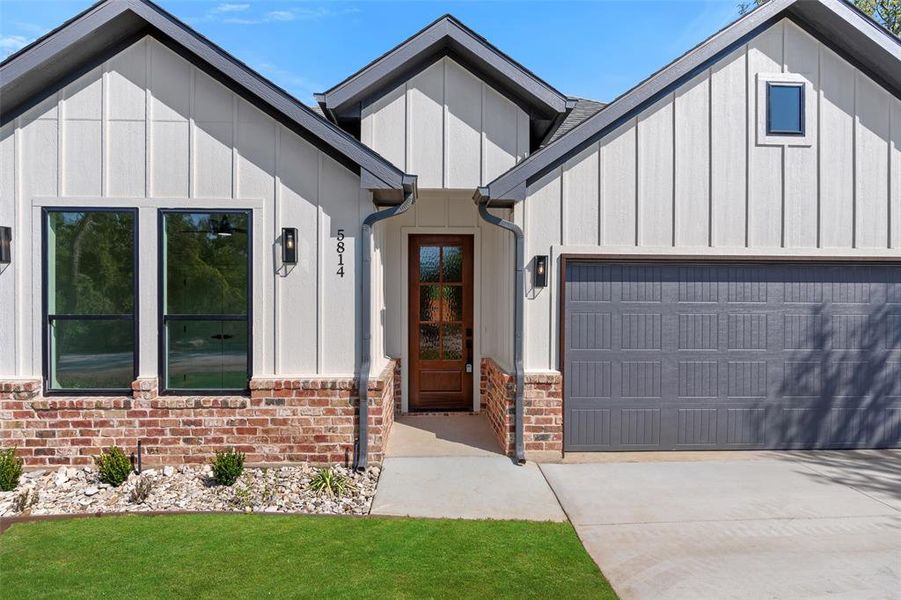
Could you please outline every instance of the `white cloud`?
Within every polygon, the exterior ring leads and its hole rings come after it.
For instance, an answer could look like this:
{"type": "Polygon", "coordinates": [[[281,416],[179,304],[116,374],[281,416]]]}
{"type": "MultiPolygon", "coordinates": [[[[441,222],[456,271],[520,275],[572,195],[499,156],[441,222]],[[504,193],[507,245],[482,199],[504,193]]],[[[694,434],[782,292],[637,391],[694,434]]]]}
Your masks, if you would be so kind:
{"type": "MultiPolygon", "coordinates": [[[[239,12],[238,10],[228,11],[214,10],[204,16],[203,20],[220,20],[224,23],[242,25],[254,25],[278,22],[303,21],[315,21],[327,18],[357,13],[360,9],[351,7],[336,9],[325,6],[320,7],[295,7],[286,9],[269,11],[259,14],[245,14],[243,8],[240,15],[230,16],[227,12],[239,12]]],[[[249,8],[249,5],[221,5],[219,6],[245,6],[249,8]]]]}
{"type": "Polygon", "coordinates": [[[272,11],[266,14],[266,18],[275,21],[289,21],[294,19],[295,15],[290,11],[272,11]]]}
{"type": "Polygon", "coordinates": [[[0,52],[4,57],[14,53],[28,44],[30,40],[22,36],[16,35],[7,35],[3,36],[0,36],[0,52]]]}
{"type": "Polygon", "coordinates": [[[214,13],[229,13],[242,12],[247,10],[250,8],[250,4],[242,3],[243,4],[233,3],[224,3],[216,6],[211,12],[214,13]]]}

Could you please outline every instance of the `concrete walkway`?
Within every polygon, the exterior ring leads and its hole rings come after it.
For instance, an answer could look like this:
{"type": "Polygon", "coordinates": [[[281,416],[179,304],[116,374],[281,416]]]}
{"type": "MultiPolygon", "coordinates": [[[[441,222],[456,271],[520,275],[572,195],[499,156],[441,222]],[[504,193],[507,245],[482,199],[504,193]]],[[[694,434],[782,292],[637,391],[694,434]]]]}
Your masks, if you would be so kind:
{"type": "Polygon", "coordinates": [[[614,462],[541,465],[544,472],[588,550],[623,599],[772,598],[901,598],[901,453],[896,452],[738,453],[733,460],[718,454],[715,460],[614,462]]]}
{"type": "Polygon", "coordinates": [[[497,451],[493,433],[486,417],[474,415],[454,415],[450,416],[416,416],[401,418],[394,425],[371,514],[439,518],[486,519],[515,519],[545,521],[565,521],[566,517],[540,470],[534,462],[520,467],[497,451]]]}

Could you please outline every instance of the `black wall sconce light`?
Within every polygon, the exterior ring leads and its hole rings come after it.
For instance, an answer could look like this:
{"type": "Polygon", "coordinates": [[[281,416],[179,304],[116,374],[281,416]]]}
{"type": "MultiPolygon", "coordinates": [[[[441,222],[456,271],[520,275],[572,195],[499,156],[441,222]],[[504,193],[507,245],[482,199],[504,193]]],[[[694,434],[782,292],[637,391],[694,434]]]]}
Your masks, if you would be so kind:
{"type": "Polygon", "coordinates": [[[535,288],[542,288],[546,287],[547,283],[548,255],[537,255],[534,259],[533,286],[535,288]]]}
{"type": "Polygon", "coordinates": [[[4,226],[0,226],[0,264],[9,264],[11,260],[12,232],[11,227],[4,226]]]}
{"type": "Polygon", "coordinates": [[[293,265],[297,263],[297,228],[282,228],[282,262],[285,264],[293,265]]]}

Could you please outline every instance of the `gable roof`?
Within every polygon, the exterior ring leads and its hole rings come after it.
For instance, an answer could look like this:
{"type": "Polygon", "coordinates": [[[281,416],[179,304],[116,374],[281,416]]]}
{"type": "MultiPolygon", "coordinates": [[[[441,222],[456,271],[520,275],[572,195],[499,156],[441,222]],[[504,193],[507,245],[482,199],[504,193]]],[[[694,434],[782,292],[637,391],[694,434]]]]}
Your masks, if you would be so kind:
{"type": "Polygon", "coordinates": [[[557,128],[551,131],[547,140],[541,144],[546,145],[555,141],[569,131],[605,107],[606,103],[583,98],[574,98],[575,104],[572,109],[557,128]]]}
{"type": "Polygon", "coordinates": [[[479,188],[474,196],[475,201],[496,201],[508,203],[524,200],[528,184],[591,144],[707,67],[782,18],[787,16],[817,37],[896,96],[901,98],[901,41],[844,0],[770,0],[715,34],[610,103],[603,109],[586,119],[483,187],[479,188]]]}
{"type": "Polygon", "coordinates": [[[450,56],[515,102],[543,127],[539,133],[545,133],[558,117],[572,107],[574,102],[449,14],[441,17],[330,89],[315,96],[317,101],[334,120],[359,118],[362,105],[372,101],[444,56],[450,56]]]}
{"type": "Polygon", "coordinates": [[[365,186],[375,190],[415,189],[416,177],[405,173],[326,119],[149,0],[101,0],[52,31],[0,62],[0,124],[5,124],[57,89],[83,74],[145,35],[151,35],[247,99],[352,170],[360,172],[365,186]]]}

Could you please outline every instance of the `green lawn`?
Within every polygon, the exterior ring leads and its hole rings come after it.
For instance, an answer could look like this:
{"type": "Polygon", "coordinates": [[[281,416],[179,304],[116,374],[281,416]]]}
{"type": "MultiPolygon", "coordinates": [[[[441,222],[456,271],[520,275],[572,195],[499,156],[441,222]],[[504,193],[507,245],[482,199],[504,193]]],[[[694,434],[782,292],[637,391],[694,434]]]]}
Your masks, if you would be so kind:
{"type": "Polygon", "coordinates": [[[615,598],[614,593],[581,545],[570,524],[505,521],[479,521],[243,515],[124,516],[15,524],[0,536],[0,589],[4,598],[258,598],[262,597],[367,598],[615,598]]]}

